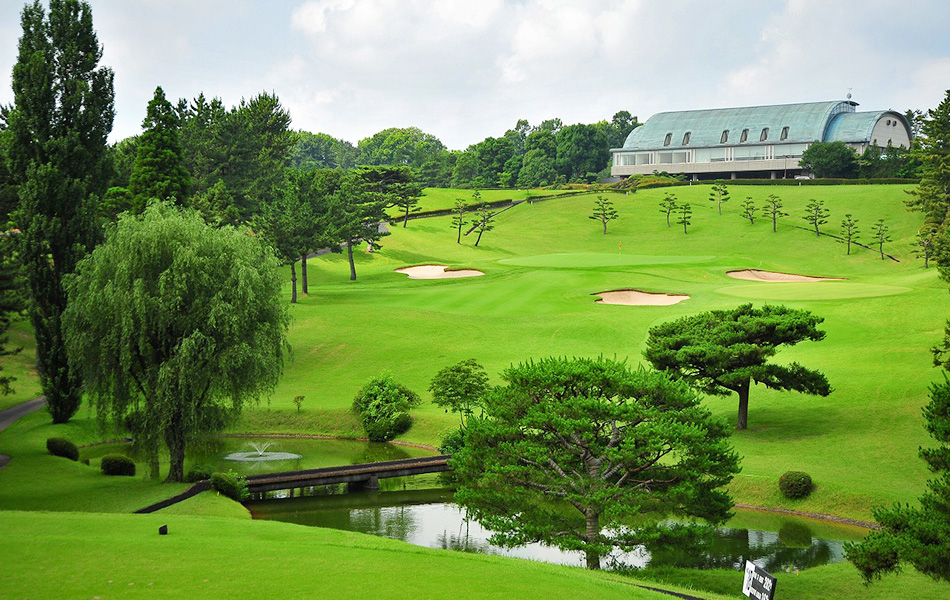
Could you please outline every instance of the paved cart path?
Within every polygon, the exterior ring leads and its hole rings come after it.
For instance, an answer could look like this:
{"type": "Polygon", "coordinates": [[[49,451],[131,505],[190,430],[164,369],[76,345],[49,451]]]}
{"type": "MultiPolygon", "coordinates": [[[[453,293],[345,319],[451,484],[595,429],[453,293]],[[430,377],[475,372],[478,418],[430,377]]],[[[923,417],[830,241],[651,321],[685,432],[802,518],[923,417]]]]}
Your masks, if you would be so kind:
{"type": "MultiPolygon", "coordinates": [[[[23,403],[7,409],[0,412],[0,431],[4,430],[21,417],[37,410],[46,404],[45,396],[41,396],[37,398],[23,403]]],[[[0,468],[3,468],[11,459],[10,455],[0,454],[0,468]]]]}

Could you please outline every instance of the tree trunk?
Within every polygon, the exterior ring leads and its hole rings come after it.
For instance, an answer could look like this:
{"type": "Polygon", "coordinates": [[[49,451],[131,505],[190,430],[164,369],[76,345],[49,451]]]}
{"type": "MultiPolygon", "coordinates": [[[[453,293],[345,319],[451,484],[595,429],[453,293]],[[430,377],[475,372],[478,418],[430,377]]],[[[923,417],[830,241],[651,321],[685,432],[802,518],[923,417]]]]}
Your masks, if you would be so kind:
{"type": "Polygon", "coordinates": [[[684,234],[687,234],[687,223],[684,219],[683,225],[684,229],[684,234]]]}
{"type": "Polygon", "coordinates": [[[408,204],[405,208],[405,214],[404,218],[403,227],[406,228],[407,226],[409,216],[410,212],[408,204]]]}
{"type": "Polygon", "coordinates": [[[348,258],[350,269],[350,280],[356,280],[356,273],[354,260],[352,246],[353,242],[354,241],[350,240],[347,245],[348,258]]]}
{"type": "Polygon", "coordinates": [[[170,460],[169,473],[165,481],[168,482],[182,482],[184,479],[183,467],[185,455],[185,437],[182,428],[182,414],[176,413],[172,417],[165,435],[167,445],[169,450],[170,460]]]}
{"type": "MultiPolygon", "coordinates": [[[[596,540],[600,532],[599,519],[599,514],[594,514],[588,513],[586,516],[586,541],[591,544],[596,540]]],[[[600,555],[592,550],[585,551],[586,557],[586,563],[587,569],[594,570],[598,570],[601,568],[600,561],[600,555]]]]}
{"type": "Polygon", "coordinates": [[[457,244],[461,244],[460,243],[462,232],[462,225],[460,222],[458,229],[458,230],[457,244]]]}
{"type": "Polygon", "coordinates": [[[603,229],[602,234],[605,235],[606,235],[607,231],[607,221],[603,221],[603,229]]]}
{"type": "Polygon", "coordinates": [[[744,430],[747,428],[748,414],[748,407],[750,387],[750,380],[747,380],[736,390],[739,396],[739,402],[737,424],[737,430],[744,430]]]}
{"type": "Polygon", "coordinates": [[[153,449],[149,451],[148,459],[150,470],[150,478],[156,480],[160,477],[160,465],[158,451],[153,449]]]}
{"type": "Polygon", "coordinates": [[[482,236],[482,234],[484,230],[480,230],[479,233],[478,237],[475,244],[475,247],[477,247],[479,243],[482,236]]]}
{"type": "Polygon", "coordinates": [[[773,215],[773,233],[776,233],[777,231],[776,226],[777,228],[777,219],[775,215],[773,215]]]}
{"type": "Polygon", "coordinates": [[[301,291],[303,295],[308,295],[308,287],[307,264],[307,254],[308,253],[304,252],[301,257],[301,291]]]}
{"type": "Polygon", "coordinates": [[[292,292],[291,303],[296,303],[297,299],[297,278],[296,274],[295,261],[291,261],[291,270],[292,292]]]}

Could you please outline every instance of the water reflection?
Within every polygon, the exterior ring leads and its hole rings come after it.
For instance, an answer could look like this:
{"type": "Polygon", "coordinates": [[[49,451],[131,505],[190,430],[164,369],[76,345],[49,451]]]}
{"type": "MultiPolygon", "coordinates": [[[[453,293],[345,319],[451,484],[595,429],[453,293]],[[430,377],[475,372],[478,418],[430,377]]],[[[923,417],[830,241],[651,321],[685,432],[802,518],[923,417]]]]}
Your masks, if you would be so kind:
{"type": "MultiPolygon", "coordinates": [[[[296,497],[291,499],[254,501],[246,504],[255,518],[285,521],[306,525],[346,530],[398,539],[417,545],[458,551],[497,554],[570,565],[583,566],[583,555],[537,544],[511,549],[499,548],[488,543],[491,532],[467,517],[464,511],[452,502],[453,492],[449,489],[408,489],[406,480],[381,480],[384,489],[380,491],[324,494],[320,496],[296,497]]],[[[606,559],[609,564],[628,567],[669,566],[705,569],[724,568],[742,570],[747,559],[772,572],[802,569],[843,560],[843,540],[856,538],[854,532],[842,529],[840,539],[833,539],[836,534],[833,526],[822,525],[824,538],[815,537],[808,521],[789,517],[768,518],[777,531],[733,526],[718,529],[708,538],[689,548],[665,546],[645,547],[630,553],[616,552],[606,559]]]]}

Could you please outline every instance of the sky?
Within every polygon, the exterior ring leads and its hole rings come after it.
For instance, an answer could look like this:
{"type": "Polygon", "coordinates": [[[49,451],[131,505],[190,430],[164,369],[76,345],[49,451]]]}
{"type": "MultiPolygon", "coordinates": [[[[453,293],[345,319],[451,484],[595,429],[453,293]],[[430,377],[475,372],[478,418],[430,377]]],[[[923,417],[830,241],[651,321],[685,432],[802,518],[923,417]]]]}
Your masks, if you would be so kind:
{"type": "MultiPolygon", "coordinates": [[[[851,94],[862,110],[935,108],[950,87],[950,2],[939,0],[876,1],[871,0],[435,0],[89,0],[103,52],[102,64],[114,69],[116,115],[111,142],[140,133],[147,104],[158,85],[172,101],[204,94],[232,106],[263,91],[275,93],[292,117],[292,127],[356,142],[388,127],[416,127],[439,138],[449,149],[462,149],[487,137],[499,137],[523,118],[535,125],[548,118],[560,118],[565,125],[607,120],[623,109],[643,120],[662,111],[835,100],[851,94]]],[[[21,0],[0,0],[0,104],[12,104],[11,76],[20,35],[21,0]]]]}

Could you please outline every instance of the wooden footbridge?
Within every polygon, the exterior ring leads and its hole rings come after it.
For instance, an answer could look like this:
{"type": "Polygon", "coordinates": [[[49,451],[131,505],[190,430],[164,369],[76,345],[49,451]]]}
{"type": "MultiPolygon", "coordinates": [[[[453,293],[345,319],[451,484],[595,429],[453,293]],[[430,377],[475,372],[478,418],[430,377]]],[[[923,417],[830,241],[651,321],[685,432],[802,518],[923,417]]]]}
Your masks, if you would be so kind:
{"type": "MultiPolygon", "coordinates": [[[[253,494],[279,490],[293,490],[298,488],[345,483],[369,489],[377,489],[379,479],[449,471],[448,461],[450,454],[425,457],[296,471],[257,475],[246,477],[249,492],[253,494]]],[[[139,510],[135,513],[151,513],[211,489],[208,481],[201,481],[182,493],[139,510]]]]}
{"type": "Polygon", "coordinates": [[[442,472],[450,470],[447,462],[451,455],[434,456],[324,468],[250,476],[246,477],[249,493],[255,493],[345,483],[352,484],[371,489],[378,488],[378,479],[442,472]]]}

